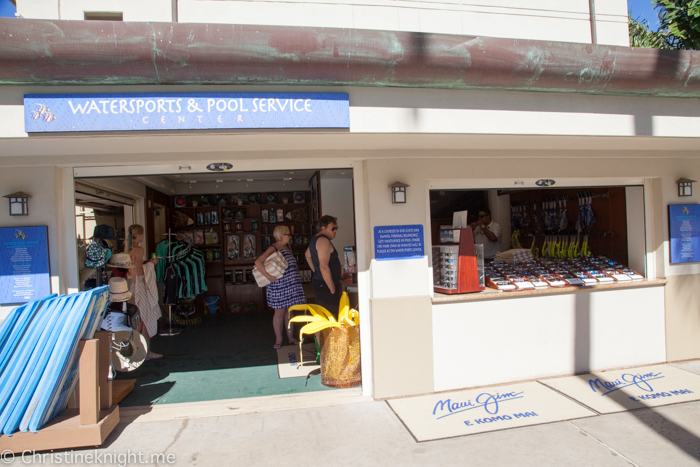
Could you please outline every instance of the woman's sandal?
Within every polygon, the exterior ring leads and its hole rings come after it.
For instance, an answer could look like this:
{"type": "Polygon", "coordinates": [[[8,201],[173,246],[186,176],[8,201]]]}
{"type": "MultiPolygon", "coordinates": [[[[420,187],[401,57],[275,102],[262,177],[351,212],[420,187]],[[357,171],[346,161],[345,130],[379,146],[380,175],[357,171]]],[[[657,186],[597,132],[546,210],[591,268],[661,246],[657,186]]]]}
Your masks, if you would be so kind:
{"type": "Polygon", "coordinates": [[[281,348],[281,344],[274,344],[273,347],[274,350],[277,350],[281,348]]]}

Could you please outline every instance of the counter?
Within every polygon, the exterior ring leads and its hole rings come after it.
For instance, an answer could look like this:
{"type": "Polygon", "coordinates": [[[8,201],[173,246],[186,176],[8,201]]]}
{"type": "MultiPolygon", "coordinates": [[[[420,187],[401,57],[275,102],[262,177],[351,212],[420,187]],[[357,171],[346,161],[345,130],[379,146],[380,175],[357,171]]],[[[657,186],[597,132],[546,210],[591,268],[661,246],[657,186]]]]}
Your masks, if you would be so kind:
{"type": "Polygon", "coordinates": [[[492,292],[457,295],[436,294],[432,301],[432,332],[435,391],[440,391],[497,384],[652,364],[666,361],[664,290],[665,278],[627,283],[582,287],[555,288],[516,292],[492,292]]]}
{"type": "Polygon", "coordinates": [[[574,293],[603,290],[647,287],[662,286],[668,283],[668,279],[644,279],[644,280],[628,282],[607,284],[601,284],[587,287],[579,286],[559,287],[557,288],[553,287],[537,290],[533,289],[520,291],[502,291],[488,288],[482,292],[462,294],[450,294],[435,293],[432,301],[435,304],[460,302],[480,300],[505,299],[521,298],[533,296],[574,293]]]}

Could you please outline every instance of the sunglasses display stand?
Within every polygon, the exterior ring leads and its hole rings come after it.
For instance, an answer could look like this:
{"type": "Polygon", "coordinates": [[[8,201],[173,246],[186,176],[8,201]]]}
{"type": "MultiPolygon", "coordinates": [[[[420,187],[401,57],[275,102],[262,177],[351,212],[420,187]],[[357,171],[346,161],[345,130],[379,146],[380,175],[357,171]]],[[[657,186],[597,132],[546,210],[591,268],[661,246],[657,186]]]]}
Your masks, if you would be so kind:
{"type": "Polygon", "coordinates": [[[473,232],[471,228],[454,229],[459,231],[459,243],[442,244],[433,248],[434,292],[448,294],[459,294],[483,291],[485,287],[484,283],[483,246],[474,244],[473,232]]]}

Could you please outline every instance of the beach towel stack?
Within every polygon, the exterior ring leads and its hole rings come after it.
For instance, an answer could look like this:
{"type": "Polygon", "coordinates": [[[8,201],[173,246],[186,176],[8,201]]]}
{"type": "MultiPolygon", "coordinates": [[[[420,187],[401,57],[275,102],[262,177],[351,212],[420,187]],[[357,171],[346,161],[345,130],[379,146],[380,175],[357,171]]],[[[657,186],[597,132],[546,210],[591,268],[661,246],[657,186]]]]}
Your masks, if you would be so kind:
{"type": "Polygon", "coordinates": [[[511,249],[504,252],[497,252],[494,258],[494,261],[501,261],[509,263],[518,262],[530,262],[534,260],[532,253],[529,249],[511,249]]]}
{"type": "Polygon", "coordinates": [[[93,338],[102,321],[108,305],[109,290],[106,286],[75,294],[59,296],[53,295],[18,307],[12,310],[0,326],[0,435],[11,435],[19,430],[36,432],[67,407],[68,400],[78,381],[78,349],[80,340],[93,338]]]}

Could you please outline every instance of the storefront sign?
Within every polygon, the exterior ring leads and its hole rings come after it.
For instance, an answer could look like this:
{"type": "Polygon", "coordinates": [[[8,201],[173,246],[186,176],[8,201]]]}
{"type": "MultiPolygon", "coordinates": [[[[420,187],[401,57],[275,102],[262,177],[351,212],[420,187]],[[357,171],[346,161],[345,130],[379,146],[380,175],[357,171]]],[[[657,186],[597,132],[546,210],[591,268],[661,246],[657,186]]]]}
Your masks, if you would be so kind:
{"type": "Polygon", "coordinates": [[[312,128],[349,128],[349,95],[342,93],[167,93],[161,94],[150,93],[146,94],[86,94],[64,95],[24,95],[25,131],[29,133],[40,132],[76,132],[158,130],[237,129],[312,128]]]}
{"type": "Polygon", "coordinates": [[[423,225],[400,225],[398,226],[378,226],[374,228],[375,252],[375,259],[380,260],[417,258],[424,256],[423,225]]]}
{"type": "Polygon", "coordinates": [[[688,205],[669,205],[670,242],[671,264],[679,263],[696,262],[700,261],[700,205],[694,204],[688,205]]]}
{"type": "Polygon", "coordinates": [[[38,227],[16,227],[0,228],[0,305],[23,303],[42,298],[50,294],[50,279],[48,245],[48,231],[46,226],[38,227]]]}

